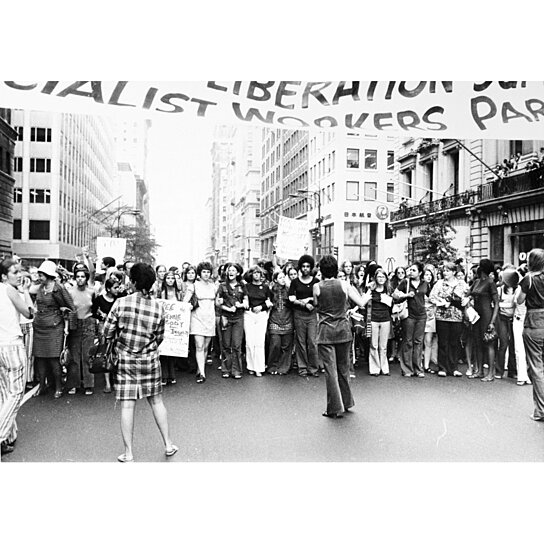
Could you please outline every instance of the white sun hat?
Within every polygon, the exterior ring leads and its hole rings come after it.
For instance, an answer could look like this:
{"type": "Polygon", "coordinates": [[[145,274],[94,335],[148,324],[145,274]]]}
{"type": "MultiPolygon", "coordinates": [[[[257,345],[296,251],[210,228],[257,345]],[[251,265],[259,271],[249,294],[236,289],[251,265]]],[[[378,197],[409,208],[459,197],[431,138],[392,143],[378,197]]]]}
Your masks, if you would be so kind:
{"type": "Polygon", "coordinates": [[[38,272],[41,272],[46,275],[50,277],[57,278],[58,276],[57,271],[57,267],[54,262],[49,260],[45,260],[40,266],[38,269],[38,272]]]}

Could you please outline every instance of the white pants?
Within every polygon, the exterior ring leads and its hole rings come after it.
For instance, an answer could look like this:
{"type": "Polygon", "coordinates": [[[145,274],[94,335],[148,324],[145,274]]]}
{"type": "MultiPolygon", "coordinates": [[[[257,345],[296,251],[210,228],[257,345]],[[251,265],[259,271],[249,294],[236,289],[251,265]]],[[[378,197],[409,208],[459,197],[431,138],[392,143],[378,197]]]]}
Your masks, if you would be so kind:
{"type": "Polygon", "coordinates": [[[262,373],[265,371],[265,338],[268,320],[268,312],[264,311],[257,313],[250,311],[246,311],[244,315],[244,329],[246,345],[246,356],[247,370],[262,373]]]}
{"type": "Polygon", "coordinates": [[[517,381],[530,381],[528,376],[526,356],[523,338],[524,320],[514,317],[513,322],[513,332],[515,349],[515,353],[517,369],[517,381]]]}
{"type": "Polygon", "coordinates": [[[389,374],[389,367],[387,355],[387,346],[391,324],[389,321],[385,322],[377,322],[371,321],[371,337],[369,359],[369,374],[379,374],[380,370],[384,374],[389,374]]]}

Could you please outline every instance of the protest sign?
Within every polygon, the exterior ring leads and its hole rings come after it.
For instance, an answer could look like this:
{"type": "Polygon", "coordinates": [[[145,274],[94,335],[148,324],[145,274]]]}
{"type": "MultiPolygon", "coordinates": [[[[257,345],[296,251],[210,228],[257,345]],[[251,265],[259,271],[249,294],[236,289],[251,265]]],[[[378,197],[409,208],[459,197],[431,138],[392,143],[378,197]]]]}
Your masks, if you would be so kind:
{"type": "Polygon", "coordinates": [[[190,307],[189,303],[159,299],[163,304],[166,324],[164,340],[159,347],[160,354],[169,356],[188,357],[189,330],[190,322],[190,307]]]}
{"type": "Polygon", "coordinates": [[[126,239],[122,238],[97,237],[96,242],[97,262],[99,266],[104,257],[113,257],[117,264],[123,264],[126,250],[126,239]]]}
{"type": "Polygon", "coordinates": [[[309,233],[307,222],[281,216],[278,223],[278,230],[276,244],[276,251],[278,256],[285,259],[298,259],[300,256],[308,251],[309,233]]]}

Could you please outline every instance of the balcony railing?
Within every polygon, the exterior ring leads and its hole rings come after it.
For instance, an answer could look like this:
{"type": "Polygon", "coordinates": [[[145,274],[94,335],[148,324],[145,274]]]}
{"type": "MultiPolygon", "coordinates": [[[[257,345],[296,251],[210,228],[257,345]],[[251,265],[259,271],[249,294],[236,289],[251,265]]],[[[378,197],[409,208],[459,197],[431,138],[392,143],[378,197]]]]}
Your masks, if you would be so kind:
{"type": "Polygon", "coordinates": [[[480,188],[453,195],[429,202],[419,204],[415,206],[401,208],[397,211],[391,213],[391,222],[394,222],[415,217],[449,210],[451,209],[475,204],[479,198],[480,188]]]}
{"type": "Polygon", "coordinates": [[[481,186],[481,195],[479,201],[486,201],[503,197],[506,197],[544,188],[544,166],[534,170],[526,171],[519,173],[512,173],[508,176],[499,180],[496,180],[481,186]]]}

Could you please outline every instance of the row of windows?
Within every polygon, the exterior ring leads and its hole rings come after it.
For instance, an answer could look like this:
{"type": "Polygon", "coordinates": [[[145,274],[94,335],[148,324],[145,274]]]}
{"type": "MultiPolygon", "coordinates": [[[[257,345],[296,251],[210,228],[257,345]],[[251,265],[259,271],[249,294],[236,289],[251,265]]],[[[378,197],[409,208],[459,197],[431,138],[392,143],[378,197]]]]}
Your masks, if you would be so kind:
{"type": "MultiPolygon", "coordinates": [[[[29,240],[50,240],[50,221],[38,220],[29,220],[29,240]]],[[[21,228],[22,230],[22,224],[20,219],[14,219],[13,224],[13,239],[20,240],[22,237],[21,228]]]]}
{"type": "MultiPolygon", "coordinates": [[[[45,203],[49,204],[51,201],[51,193],[50,189],[29,189],[29,203],[45,203]]],[[[23,199],[23,192],[22,188],[14,188],[14,203],[22,203],[23,199]]]]}
{"type": "MultiPolygon", "coordinates": [[[[35,142],[52,142],[51,133],[51,128],[31,127],[31,134],[30,141],[35,142]]],[[[14,126],[17,133],[16,141],[24,141],[24,127],[20,126],[14,126]]]]}
{"type": "MultiPolygon", "coordinates": [[[[51,173],[51,159],[41,158],[30,158],[30,172],[45,173],[51,173]]],[[[23,172],[23,157],[14,157],[14,172],[23,172]]]]}
{"type": "MultiPolygon", "coordinates": [[[[376,170],[378,162],[378,151],[373,149],[364,149],[364,169],[371,170],[376,170]]],[[[347,148],[346,167],[348,168],[360,168],[360,150],[356,148],[347,148]]],[[[394,170],[394,151],[387,151],[387,170],[394,170]]]]}
{"type": "Polygon", "coordinates": [[[325,175],[335,170],[336,164],[336,154],[334,150],[321,160],[315,165],[310,168],[310,180],[313,182],[315,179],[320,179],[325,175]]]}

